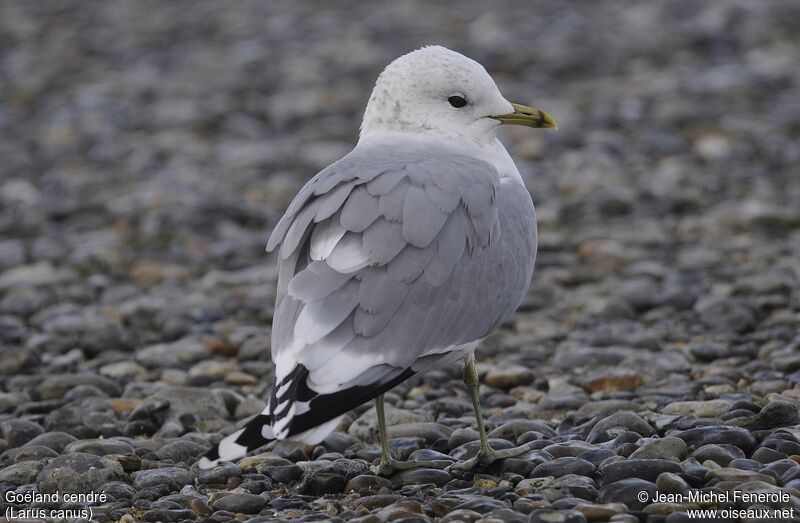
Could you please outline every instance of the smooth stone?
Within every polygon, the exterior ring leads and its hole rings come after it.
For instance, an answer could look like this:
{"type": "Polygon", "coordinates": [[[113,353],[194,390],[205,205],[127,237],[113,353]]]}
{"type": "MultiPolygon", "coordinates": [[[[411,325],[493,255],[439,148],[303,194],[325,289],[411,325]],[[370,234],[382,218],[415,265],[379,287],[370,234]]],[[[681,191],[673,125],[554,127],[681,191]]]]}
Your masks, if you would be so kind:
{"type": "Polygon", "coordinates": [[[631,459],[669,459],[675,461],[680,461],[686,457],[688,450],[686,443],[682,439],[674,437],[668,436],[667,437],[646,441],[643,445],[632,453],[629,457],[631,459]]]}
{"type": "Polygon", "coordinates": [[[0,484],[5,483],[9,483],[17,485],[25,485],[33,483],[43,467],[43,462],[38,461],[21,461],[0,469],[0,484]]]}
{"type": "MultiPolygon", "coordinates": [[[[166,386],[160,388],[142,400],[142,408],[151,405],[158,409],[154,417],[166,419],[182,420],[186,424],[184,420],[189,419],[193,427],[199,430],[216,430],[230,423],[226,420],[228,410],[223,392],[213,389],[199,387],[177,386],[166,386]]],[[[128,419],[135,417],[133,412],[128,419]]]]}
{"type": "Polygon", "coordinates": [[[738,447],[746,454],[750,454],[755,448],[757,444],[757,440],[753,434],[747,430],[741,428],[728,426],[713,425],[693,428],[672,433],[671,435],[682,439],[691,447],[698,448],[707,444],[729,444],[738,447]]]}
{"type": "MultiPolygon", "coordinates": [[[[697,520],[694,520],[688,516],[687,512],[673,512],[666,516],[663,523],[691,523],[697,520]]],[[[654,517],[653,515],[647,517],[654,517]]]]}
{"type": "Polygon", "coordinates": [[[415,521],[430,521],[424,514],[423,508],[419,502],[412,500],[400,500],[384,507],[375,512],[375,516],[381,521],[415,521]]]}
{"type": "MultiPolygon", "coordinates": [[[[376,411],[374,406],[373,406],[356,419],[347,430],[348,434],[364,442],[378,442],[378,424],[376,411]]],[[[396,408],[387,402],[385,405],[385,418],[388,427],[410,423],[433,422],[433,417],[426,411],[420,413],[409,410],[396,408]]]]}
{"type": "MultiPolygon", "coordinates": [[[[756,396],[765,398],[772,394],[780,394],[785,391],[792,389],[792,385],[789,381],[782,379],[771,379],[767,380],[761,380],[753,382],[748,388],[751,393],[756,396]]],[[[780,422],[780,424],[775,426],[785,426],[785,422],[780,422]]]]}
{"type": "Polygon", "coordinates": [[[598,502],[603,503],[620,503],[625,504],[630,510],[642,510],[652,500],[654,495],[657,490],[657,486],[652,482],[637,478],[625,478],[605,485],[598,491],[598,502]],[[643,502],[639,500],[638,496],[641,491],[648,492],[648,499],[643,502]]]}
{"type": "Polygon", "coordinates": [[[91,372],[85,372],[73,374],[62,374],[50,375],[37,387],[40,397],[45,400],[63,397],[68,392],[76,387],[83,385],[93,385],[111,397],[116,397],[120,396],[121,392],[118,385],[110,379],[91,372]]]}
{"type": "Polygon", "coordinates": [[[595,468],[599,467],[602,462],[609,458],[617,455],[613,450],[607,449],[590,449],[581,453],[576,457],[586,460],[596,467],[595,468]]]}
{"type": "Polygon", "coordinates": [[[264,469],[269,467],[290,465],[294,464],[287,459],[270,452],[260,454],[251,456],[247,456],[241,459],[238,464],[242,471],[247,473],[252,472],[264,473],[264,469]]]}
{"type": "Polygon", "coordinates": [[[671,472],[664,472],[659,474],[655,482],[660,492],[667,493],[682,494],[687,492],[691,486],[679,475],[671,472]]]}
{"type": "Polygon", "coordinates": [[[487,434],[488,438],[496,438],[514,441],[524,433],[533,431],[541,433],[547,437],[555,435],[554,431],[550,427],[539,421],[523,419],[514,419],[501,424],[487,434]]]}
{"type": "Polygon", "coordinates": [[[606,521],[615,515],[626,512],[628,508],[624,505],[619,503],[597,504],[580,503],[574,506],[574,509],[584,514],[588,521],[606,521]]]}
{"type": "Polygon", "coordinates": [[[292,509],[297,510],[307,510],[309,506],[308,503],[300,499],[286,498],[275,498],[269,501],[269,506],[277,510],[288,510],[292,509]]]}
{"type": "Polygon", "coordinates": [[[111,439],[93,439],[89,440],[81,440],[70,443],[64,448],[64,453],[79,452],[103,456],[111,454],[128,455],[133,454],[134,450],[130,443],[123,441],[111,439]]]}
{"type": "Polygon", "coordinates": [[[724,444],[707,444],[698,448],[691,453],[691,456],[701,463],[710,460],[721,466],[726,467],[735,459],[740,459],[745,458],[744,452],[736,446],[724,444]]]}
{"type": "Polygon", "coordinates": [[[632,391],[644,384],[644,380],[640,373],[627,369],[613,368],[609,369],[592,370],[586,375],[581,377],[580,384],[585,391],[590,394],[601,392],[632,391]]]}
{"type": "Polygon", "coordinates": [[[587,403],[577,410],[576,415],[577,419],[589,419],[598,416],[607,417],[615,413],[622,411],[637,411],[643,408],[636,403],[629,400],[611,399],[609,400],[600,400],[587,403]]]}
{"type": "Polygon", "coordinates": [[[132,475],[134,488],[143,489],[158,486],[166,486],[169,490],[174,491],[180,490],[183,486],[193,484],[194,477],[191,471],[177,467],[162,467],[164,468],[151,469],[134,472],[132,475]]]}
{"type": "Polygon", "coordinates": [[[353,436],[343,432],[336,431],[328,435],[321,443],[322,446],[326,448],[330,452],[335,452],[344,453],[349,448],[360,443],[359,439],[353,436]]]}
{"type": "Polygon", "coordinates": [[[356,505],[358,507],[362,507],[368,510],[373,510],[390,505],[402,499],[401,495],[395,494],[379,494],[375,495],[370,495],[357,498],[356,505]]]}
{"type": "Polygon", "coordinates": [[[506,473],[515,474],[526,478],[533,470],[536,464],[530,460],[524,458],[507,458],[502,460],[499,471],[501,474],[506,473]]]}
{"type": "Polygon", "coordinates": [[[479,440],[480,436],[477,430],[468,427],[466,428],[456,428],[450,435],[448,442],[448,449],[452,450],[466,443],[479,440]]]}
{"type": "Polygon", "coordinates": [[[136,491],[132,486],[120,481],[113,481],[103,484],[97,491],[103,492],[113,500],[129,500],[134,498],[136,491]]]}
{"type": "Polygon", "coordinates": [[[490,368],[483,378],[483,382],[490,387],[505,389],[509,389],[516,386],[527,385],[533,381],[533,374],[530,369],[520,365],[504,364],[496,366],[490,368]]]}
{"type": "Polygon", "coordinates": [[[209,446],[190,440],[176,440],[166,444],[156,451],[156,455],[159,459],[166,460],[171,460],[176,463],[181,463],[192,464],[202,455],[209,450],[209,446]]]}
{"type": "Polygon", "coordinates": [[[463,509],[457,509],[449,512],[443,517],[440,520],[441,523],[459,523],[463,522],[470,523],[480,520],[484,515],[473,510],[463,509]]]}
{"type": "Polygon", "coordinates": [[[122,467],[118,462],[91,454],[74,452],[55,458],[46,465],[37,476],[37,481],[41,492],[54,492],[85,493],[95,490],[105,483],[120,480],[126,476],[122,467]]]}
{"type": "Polygon", "coordinates": [[[575,457],[561,457],[548,462],[542,463],[536,466],[531,473],[531,477],[540,477],[551,476],[557,478],[569,474],[574,474],[582,476],[593,477],[595,473],[595,466],[591,463],[585,460],[575,457]]]}
{"type": "Polygon", "coordinates": [[[588,397],[568,394],[559,394],[554,393],[544,395],[538,402],[536,405],[537,411],[566,411],[578,409],[588,402],[588,397]]]}
{"type": "Polygon", "coordinates": [[[713,469],[708,472],[707,477],[710,485],[720,482],[730,482],[735,484],[739,484],[751,481],[761,481],[773,485],[777,482],[772,476],[755,472],[725,467],[723,468],[713,469]]]}
{"type": "Polygon", "coordinates": [[[348,481],[357,476],[365,474],[369,471],[369,466],[365,461],[356,460],[341,459],[313,469],[306,474],[298,488],[299,492],[306,495],[314,495],[318,496],[343,492],[348,481]]]}
{"type": "Polygon", "coordinates": [[[415,423],[408,423],[392,426],[388,428],[388,436],[390,439],[410,437],[419,438],[423,438],[426,442],[431,443],[441,440],[447,440],[454,429],[438,423],[428,422],[417,422],[415,423]]]}
{"type": "Polygon", "coordinates": [[[147,368],[156,369],[165,369],[174,368],[187,370],[195,363],[202,361],[209,356],[209,351],[200,339],[185,338],[167,343],[161,343],[140,348],[135,353],[136,362],[147,368]]]}
{"type": "Polygon", "coordinates": [[[797,406],[787,401],[776,400],[771,402],[764,406],[760,412],[752,416],[730,420],[726,424],[743,428],[751,431],[760,430],[767,430],[779,427],[791,426],[800,423],[800,417],[797,406]]]}
{"type": "Polygon", "coordinates": [[[315,461],[334,461],[340,459],[345,459],[343,455],[339,453],[331,452],[329,453],[324,453],[317,456],[316,453],[314,457],[315,461]]]}
{"type": "Polygon", "coordinates": [[[434,484],[440,487],[444,485],[454,478],[449,473],[441,469],[421,468],[417,468],[400,471],[391,478],[392,484],[396,486],[403,485],[411,485],[434,484]]]}
{"type": "Polygon", "coordinates": [[[643,479],[649,482],[654,482],[660,473],[667,472],[678,473],[683,471],[681,465],[671,460],[659,459],[630,459],[602,465],[599,470],[605,484],[613,483],[624,479],[633,478],[643,479]]]}
{"type": "Polygon", "coordinates": [[[230,462],[220,462],[218,465],[210,469],[198,469],[197,474],[198,481],[202,484],[211,485],[225,485],[230,478],[237,478],[242,476],[242,469],[237,465],[230,462]]]}
{"type": "Polygon", "coordinates": [[[259,471],[264,473],[276,482],[285,485],[300,480],[303,475],[303,468],[295,464],[290,464],[288,465],[284,465],[264,467],[259,467],[259,471]]]}
{"type": "Polygon", "coordinates": [[[624,431],[632,431],[644,436],[651,436],[654,432],[653,427],[644,420],[636,413],[629,411],[621,411],[607,417],[596,424],[589,434],[586,440],[589,443],[598,443],[608,441],[614,439],[620,433],[624,431]]]}
{"type": "Polygon", "coordinates": [[[788,457],[785,453],[781,452],[765,447],[760,447],[752,454],[751,459],[766,464],[774,462],[785,459],[788,457]]]}
{"type": "Polygon", "coordinates": [[[587,523],[587,518],[585,514],[579,511],[570,509],[568,510],[557,510],[545,508],[537,509],[531,512],[528,521],[531,523],[587,523]]]}
{"type": "Polygon", "coordinates": [[[38,461],[47,458],[53,458],[58,456],[59,454],[51,448],[41,445],[27,445],[10,449],[0,454],[0,467],[13,463],[23,461],[38,461]]]}
{"type": "Polygon", "coordinates": [[[259,495],[244,493],[231,493],[218,500],[213,504],[213,508],[217,510],[225,510],[235,513],[256,514],[266,507],[267,503],[267,499],[259,495]]]}
{"type": "Polygon", "coordinates": [[[527,523],[528,519],[528,516],[509,508],[499,508],[484,514],[481,521],[488,523],[527,523]]]}
{"type": "Polygon", "coordinates": [[[29,441],[45,432],[42,426],[34,422],[22,419],[10,419],[0,423],[0,429],[7,443],[10,448],[21,446],[29,441]]]}
{"type": "Polygon", "coordinates": [[[597,498],[598,493],[593,479],[585,476],[568,474],[559,478],[555,478],[549,481],[540,493],[553,500],[565,497],[572,497],[594,502],[597,498]]]}
{"type": "Polygon", "coordinates": [[[149,510],[142,515],[142,519],[147,522],[170,523],[177,523],[189,519],[194,519],[198,515],[191,509],[176,508],[174,509],[163,509],[149,510]]]}
{"type": "Polygon", "coordinates": [[[718,417],[731,409],[732,403],[726,400],[716,399],[718,400],[698,401],[685,401],[669,403],[662,409],[662,413],[671,415],[690,414],[700,418],[708,417],[713,418],[718,417]]]}
{"type": "Polygon", "coordinates": [[[455,510],[470,510],[484,514],[496,510],[507,508],[508,506],[505,502],[491,498],[481,496],[462,502],[455,507],[455,510]]]}
{"type": "Polygon", "coordinates": [[[800,442],[768,437],[761,442],[761,447],[769,448],[783,453],[789,455],[800,455],[800,442]]]}
{"type": "Polygon", "coordinates": [[[423,438],[413,437],[405,437],[401,438],[396,438],[389,440],[389,448],[392,455],[398,459],[405,460],[414,452],[422,448],[426,443],[423,438]]]}
{"type": "Polygon", "coordinates": [[[784,478],[792,474],[796,474],[800,473],[800,464],[797,462],[787,458],[778,460],[777,460],[770,463],[763,467],[760,472],[764,473],[773,474],[779,479],[777,483],[781,484],[784,478]]]}
{"type": "Polygon", "coordinates": [[[369,474],[363,474],[354,477],[349,480],[344,488],[344,492],[347,493],[354,491],[363,495],[374,494],[382,488],[391,488],[392,482],[386,478],[369,474]]]}
{"type": "Polygon", "coordinates": [[[51,432],[46,432],[35,437],[26,443],[25,445],[42,445],[50,448],[59,453],[63,453],[66,447],[72,443],[79,440],[75,437],[62,431],[55,431],[51,432]]]}
{"type": "Polygon", "coordinates": [[[473,510],[459,509],[457,510],[452,510],[439,520],[442,523],[459,523],[463,522],[470,523],[477,521],[483,517],[482,513],[473,510]]]}
{"type": "Polygon", "coordinates": [[[754,460],[750,459],[744,459],[740,458],[731,461],[728,465],[731,468],[741,469],[744,470],[759,471],[763,466],[763,464],[754,460]]]}

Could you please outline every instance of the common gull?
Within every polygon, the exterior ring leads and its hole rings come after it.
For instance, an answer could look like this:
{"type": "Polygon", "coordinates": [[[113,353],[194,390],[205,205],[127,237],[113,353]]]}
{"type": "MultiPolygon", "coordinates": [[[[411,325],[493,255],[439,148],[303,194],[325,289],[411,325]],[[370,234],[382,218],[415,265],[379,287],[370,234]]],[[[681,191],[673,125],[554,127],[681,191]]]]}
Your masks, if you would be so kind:
{"type": "Polygon", "coordinates": [[[402,381],[436,366],[463,361],[465,383],[474,408],[481,447],[475,458],[451,465],[456,469],[467,469],[523,453],[529,446],[494,451],[489,445],[480,409],[474,354],[477,344],[512,315],[525,295],[532,277],[537,246],[537,229],[533,203],[514,162],[496,136],[501,124],[555,129],[555,122],[546,112],[506,101],[482,65],[442,46],[428,46],[395,59],[379,76],[366,108],[357,145],[351,152],[316,175],[297,194],[269,238],[267,251],[278,250],[278,288],[272,328],[271,356],[275,364],[275,382],[265,410],[228,436],[200,460],[201,469],[241,457],[249,451],[274,440],[292,440],[316,445],[335,429],[344,414],[374,397],[382,452],[376,472],[383,474],[432,462],[397,462],[389,452],[382,394],[402,381]]]}

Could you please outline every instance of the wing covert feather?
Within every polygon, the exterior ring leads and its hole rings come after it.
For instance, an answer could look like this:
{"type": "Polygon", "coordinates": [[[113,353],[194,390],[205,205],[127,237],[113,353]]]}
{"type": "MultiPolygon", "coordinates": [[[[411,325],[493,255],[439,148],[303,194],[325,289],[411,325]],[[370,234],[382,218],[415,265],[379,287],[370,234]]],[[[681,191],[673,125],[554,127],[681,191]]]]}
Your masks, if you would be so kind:
{"type": "Polygon", "coordinates": [[[390,368],[410,368],[415,361],[482,338],[517,307],[531,279],[536,240],[535,220],[529,194],[523,186],[510,180],[501,182],[495,168],[483,161],[422,144],[406,150],[378,145],[359,148],[320,173],[301,190],[271,235],[268,247],[272,250],[282,243],[273,331],[273,360],[286,350],[296,355],[290,361],[303,364],[310,371],[308,382],[336,390],[324,375],[325,363],[344,362],[352,367],[335,375],[355,379],[380,365],[390,368]]]}

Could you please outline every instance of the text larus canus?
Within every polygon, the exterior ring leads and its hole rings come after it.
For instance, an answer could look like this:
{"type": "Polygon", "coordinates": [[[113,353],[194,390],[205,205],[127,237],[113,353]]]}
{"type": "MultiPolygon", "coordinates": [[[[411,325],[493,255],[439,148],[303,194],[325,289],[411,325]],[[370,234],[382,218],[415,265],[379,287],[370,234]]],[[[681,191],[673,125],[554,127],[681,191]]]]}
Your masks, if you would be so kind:
{"type": "Polygon", "coordinates": [[[204,469],[243,456],[249,451],[275,439],[291,439],[314,445],[326,437],[349,410],[375,397],[383,456],[375,471],[382,473],[427,463],[396,461],[389,455],[382,394],[405,379],[436,366],[457,361],[465,362],[464,379],[474,406],[481,447],[477,457],[452,466],[464,469],[523,453],[527,447],[494,451],[488,444],[478,402],[478,382],[473,353],[480,341],[511,316],[525,295],[532,276],[536,252],[537,232],[533,202],[513,161],[495,134],[502,123],[554,129],[555,121],[543,111],[507,102],[481,64],[445,48],[431,45],[395,59],[379,76],[365,111],[358,144],[349,154],[317,174],[298,193],[270,237],[267,250],[279,249],[279,278],[272,332],[272,358],[276,366],[275,382],[265,410],[218,444],[199,463],[204,469]]]}

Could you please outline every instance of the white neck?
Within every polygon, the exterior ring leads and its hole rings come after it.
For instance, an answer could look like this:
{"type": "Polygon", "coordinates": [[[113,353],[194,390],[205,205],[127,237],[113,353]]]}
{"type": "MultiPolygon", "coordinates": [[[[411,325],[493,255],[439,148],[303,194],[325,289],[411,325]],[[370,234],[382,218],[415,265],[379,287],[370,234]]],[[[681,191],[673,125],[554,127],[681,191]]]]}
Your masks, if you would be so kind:
{"type": "Polygon", "coordinates": [[[435,142],[441,143],[445,147],[461,154],[474,157],[487,162],[494,166],[497,170],[501,179],[508,179],[518,183],[524,185],[521,175],[513,160],[499,139],[495,138],[489,142],[466,140],[460,135],[451,135],[439,133],[422,134],[399,131],[375,131],[368,133],[362,134],[356,147],[377,142],[385,141],[395,143],[399,140],[407,141],[414,140],[428,144],[435,142]]]}

